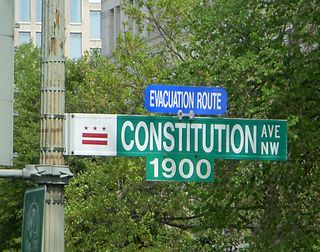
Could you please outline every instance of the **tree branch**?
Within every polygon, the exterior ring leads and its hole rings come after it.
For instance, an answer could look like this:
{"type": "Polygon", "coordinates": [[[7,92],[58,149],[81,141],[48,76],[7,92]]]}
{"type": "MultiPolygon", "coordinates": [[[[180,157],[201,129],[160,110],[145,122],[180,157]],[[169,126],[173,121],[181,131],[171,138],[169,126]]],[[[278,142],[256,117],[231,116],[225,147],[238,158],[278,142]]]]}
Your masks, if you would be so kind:
{"type": "Polygon", "coordinates": [[[179,52],[173,48],[173,47],[170,42],[175,43],[175,41],[161,25],[157,20],[153,13],[152,12],[149,8],[147,5],[147,7],[149,11],[150,16],[151,14],[151,18],[149,18],[150,21],[154,23],[156,27],[159,32],[161,37],[163,38],[168,49],[173,53],[181,60],[184,62],[186,62],[185,60],[179,52]]]}

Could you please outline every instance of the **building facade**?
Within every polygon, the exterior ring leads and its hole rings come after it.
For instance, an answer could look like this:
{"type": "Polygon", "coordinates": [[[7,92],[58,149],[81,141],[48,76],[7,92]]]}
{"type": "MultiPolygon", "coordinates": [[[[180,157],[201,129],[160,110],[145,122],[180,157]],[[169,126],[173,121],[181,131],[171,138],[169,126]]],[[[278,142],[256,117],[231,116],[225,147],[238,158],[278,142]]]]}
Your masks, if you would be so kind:
{"type": "Polygon", "coordinates": [[[123,32],[123,27],[121,27],[121,22],[123,22],[125,18],[124,14],[120,7],[120,0],[102,0],[101,7],[101,34],[102,46],[101,50],[103,55],[110,57],[114,48],[116,43],[116,39],[122,29],[123,32]]]}
{"type": "MultiPolygon", "coordinates": [[[[65,19],[66,25],[66,34],[65,55],[67,58],[76,59],[80,58],[86,51],[90,52],[101,49],[101,0],[65,0],[65,11],[66,15],[65,19]]],[[[41,47],[42,0],[15,0],[15,16],[16,24],[14,44],[17,46],[23,43],[30,42],[34,43],[37,47],[41,47]]]]}
{"type": "MultiPolygon", "coordinates": [[[[138,35],[139,32],[136,24],[133,20],[129,20],[123,10],[124,0],[101,0],[101,36],[102,46],[101,50],[103,55],[110,57],[112,56],[112,52],[115,48],[118,35],[125,32],[129,30],[134,34],[132,35],[138,35]]],[[[142,31],[139,35],[144,37],[149,47],[156,45],[161,42],[161,37],[159,33],[155,30],[152,34],[145,31],[142,31]]],[[[135,5],[135,0],[125,1],[126,5],[127,4],[135,5]]]]}

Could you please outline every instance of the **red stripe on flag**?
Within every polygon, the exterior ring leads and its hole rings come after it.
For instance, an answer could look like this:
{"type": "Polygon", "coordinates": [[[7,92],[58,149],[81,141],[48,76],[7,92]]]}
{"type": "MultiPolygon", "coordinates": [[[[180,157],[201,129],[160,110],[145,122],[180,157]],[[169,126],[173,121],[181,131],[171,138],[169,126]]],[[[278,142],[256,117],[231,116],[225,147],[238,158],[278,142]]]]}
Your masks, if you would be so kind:
{"type": "Polygon", "coordinates": [[[82,144],[93,145],[108,145],[108,141],[98,140],[82,140],[82,144]]]}
{"type": "Polygon", "coordinates": [[[108,138],[108,134],[102,133],[82,133],[82,137],[86,137],[97,138],[108,138]]]}

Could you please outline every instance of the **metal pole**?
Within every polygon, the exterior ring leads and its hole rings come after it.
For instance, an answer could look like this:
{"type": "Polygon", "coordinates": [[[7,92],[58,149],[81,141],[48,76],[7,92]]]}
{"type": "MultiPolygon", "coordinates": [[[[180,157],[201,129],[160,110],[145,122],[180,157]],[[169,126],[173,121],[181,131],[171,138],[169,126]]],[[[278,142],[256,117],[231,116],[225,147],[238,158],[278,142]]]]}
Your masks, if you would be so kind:
{"type": "Polygon", "coordinates": [[[22,170],[14,169],[6,169],[2,170],[1,168],[0,173],[0,178],[22,178],[23,176],[23,172],[22,170]]]}
{"type": "MultiPolygon", "coordinates": [[[[64,54],[65,38],[65,0],[43,0],[42,19],[42,66],[41,105],[40,160],[40,165],[51,165],[51,169],[55,169],[55,167],[63,167],[64,163],[63,150],[63,124],[65,109],[65,58],[64,54]]],[[[64,251],[64,185],[49,180],[45,182],[47,190],[46,195],[44,230],[44,239],[42,245],[42,251],[50,252],[53,251],[64,251]]]]}
{"type": "Polygon", "coordinates": [[[64,54],[65,38],[65,0],[42,0],[42,61],[41,70],[42,74],[41,97],[41,116],[40,139],[40,164],[36,165],[27,165],[22,170],[6,169],[0,169],[0,178],[14,178],[29,179],[38,184],[45,184],[47,189],[46,195],[44,225],[44,229],[42,237],[42,246],[41,251],[50,252],[55,251],[60,252],[64,252],[64,185],[68,184],[69,180],[73,175],[68,166],[64,165],[63,125],[65,109],[65,58],[64,54]]]}

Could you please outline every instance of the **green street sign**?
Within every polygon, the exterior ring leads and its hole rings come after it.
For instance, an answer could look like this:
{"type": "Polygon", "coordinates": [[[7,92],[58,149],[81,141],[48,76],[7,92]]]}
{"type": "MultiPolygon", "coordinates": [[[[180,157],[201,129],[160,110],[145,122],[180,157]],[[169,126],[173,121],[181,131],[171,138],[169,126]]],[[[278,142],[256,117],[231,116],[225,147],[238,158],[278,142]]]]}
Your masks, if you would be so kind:
{"type": "Polygon", "coordinates": [[[21,250],[24,252],[41,252],[42,242],[43,226],[44,218],[45,196],[45,187],[40,187],[35,189],[30,189],[25,192],[24,201],[23,221],[22,234],[22,243],[21,250]]]}
{"type": "Polygon", "coordinates": [[[180,120],[175,116],[140,116],[97,114],[67,114],[66,127],[66,155],[112,156],[148,156],[153,154],[184,155],[199,155],[203,157],[215,159],[267,160],[280,161],[287,159],[287,121],[281,120],[240,119],[218,118],[206,118],[202,117],[191,119],[184,119],[180,120]]]}
{"type": "Polygon", "coordinates": [[[157,153],[192,155],[200,155],[208,158],[221,159],[266,160],[287,160],[287,122],[283,120],[265,120],[243,119],[203,118],[196,118],[192,120],[186,119],[180,120],[176,117],[161,116],[157,117],[151,116],[117,116],[117,156],[146,156],[157,153]]]}
{"type": "Polygon", "coordinates": [[[214,173],[213,169],[214,165],[213,160],[208,160],[208,159],[197,156],[190,155],[186,156],[182,155],[157,155],[154,154],[147,156],[146,164],[146,177],[147,181],[168,181],[191,182],[213,182],[213,177],[214,173]]]}
{"type": "Polygon", "coordinates": [[[226,118],[208,118],[200,117],[192,119],[180,119],[175,116],[142,116],[87,114],[66,114],[66,148],[65,155],[112,156],[141,156],[147,158],[147,180],[196,181],[208,182],[213,180],[213,159],[263,160],[282,161],[287,160],[287,122],[283,120],[232,119],[226,118]]]}

